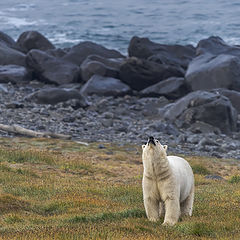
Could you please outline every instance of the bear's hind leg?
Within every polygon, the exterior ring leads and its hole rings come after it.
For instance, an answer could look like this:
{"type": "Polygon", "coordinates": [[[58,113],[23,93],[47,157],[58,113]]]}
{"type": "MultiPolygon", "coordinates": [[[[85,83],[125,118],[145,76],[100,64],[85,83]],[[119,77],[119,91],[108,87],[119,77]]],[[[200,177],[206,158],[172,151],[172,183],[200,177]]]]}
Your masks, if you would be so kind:
{"type": "Polygon", "coordinates": [[[146,212],[146,214],[148,218],[150,221],[154,221],[155,222],[159,220],[159,203],[156,199],[149,197],[145,198],[144,199],[144,204],[146,212]]]}
{"type": "Polygon", "coordinates": [[[193,186],[189,195],[181,204],[181,216],[192,216],[193,203],[194,199],[194,188],[193,186]]]}

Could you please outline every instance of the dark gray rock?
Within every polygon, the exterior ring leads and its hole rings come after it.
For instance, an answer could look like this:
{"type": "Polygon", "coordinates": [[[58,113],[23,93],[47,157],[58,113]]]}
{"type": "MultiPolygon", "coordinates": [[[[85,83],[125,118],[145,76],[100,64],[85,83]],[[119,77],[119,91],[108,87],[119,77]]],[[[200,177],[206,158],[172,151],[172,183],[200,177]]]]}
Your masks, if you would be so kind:
{"type": "Polygon", "coordinates": [[[196,49],[196,54],[198,55],[202,55],[206,53],[208,53],[214,55],[218,55],[222,54],[236,56],[236,57],[240,57],[240,47],[236,46],[233,46],[229,45],[225,42],[219,37],[215,36],[211,36],[210,38],[204,39],[200,41],[199,42],[196,49]]]}
{"type": "Polygon", "coordinates": [[[164,96],[168,99],[177,99],[185,95],[190,92],[189,89],[189,88],[184,78],[171,77],[158,83],[151,86],[145,89],[144,89],[140,92],[140,96],[149,97],[155,97],[164,96]]]}
{"type": "Polygon", "coordinates": [[[214,146],[219,146],[219,144],[215,141],[207,137],[202,137],[198,144],[198,147],[203,147],[207,145],[214,146]]]}
{"type": "Polygon", "coordinates": [[[223,133],[230,134],[231,132],[236,130],[237,118],[237,111],[233,107],[229,99],[224,96],[217,94],[209,92],[203,91],[198,91],[190,93],[176,102],[167,106],[160,111],[164,113],[163,118],[171,122],[175,122],[179,127],[188,127],[195,122],[198,121],[204,122],[219,128],[223,133]]]}
{"type": "Polygon", "coordinates": [[[22,51],[21,50],[19,46],[15,41],[15,40],[6,34],[0,31],[0,41],[1,45],[4,45],[10,48],[14,49],[18,51],[22,51]]]}
{"type": "Polygon", "coordinates": [[[14,84],[24,82],[29,82],[31,79],[31,75],[27,70],[25,67],[16,65],[9,65],[1,66],[0,64],[0,83],[9,83],[9,82],[14,84]]]}
{"type": "Polygon", "coordinates": [[[46,53],[54,57],[59,58],[60,58],[66,55],[68,51],[66,49],[62,49],[58,48],[56,49],[50,49],[45,51],[46,53]]]}
{"type": "Polygon", "coordinates": [[[216,127],[211,125],[204,122],[197,121],[193,123],[188,130],[189,130],[193,133],[203,133],[207,134],[212,133],[217,134],[217,135],[221,133],[220,129],[216,127]]]}
{"type": "Polygon", "coordinates": [[[158,64],[147,60],[141,59],[135,58],[137,57],[131,57],[133,58],[129,58],[121,65],[120,70],[120,74],[119,76],[121,80],[127,84],[133,89],[139,91],[157,83],[161,81],[170,77],[183,77],[184,73],[181,69],[163,64],[158,64]]]}
{"type": "Polygon", "coordinates": [[[123,96],[127,94],[131,93],[131,90],[128,85],[127,85],[123,83],[118,79],[108,77],[104,77],[97,75],[93,75],[89,81],[83,85],[80,92],[84,95],[92,95],[94,94],[102,96],[123,96]]]}
{"type": "Polygon", "coordinates": [[[5,106],[6,108],[11,109],[15,109],[24,108],[24,104],[17,101],[11,101],[13,102],[6,103],[5,106]]]}
{"type": "Polygon", "coordinates": [[[71,99],[76,99],[80,100],[85,103],[86,101],[85,97],[82,96],[78,90],[73,89],[53,88],[46,88],[48,89],[43,89],[33,93],[29,95],[24,99],[28,101],[33,101],[40,104],[51,104],[53,105],[58,103],[67,101],[71,99]]]}
{"type": "Polygon", "coordinates": [[[212,92],[218,93],[227,97],[231,102],[233,106],[238,112],[239,114],[240,112],[240,92],[232,90],[224,89],[214,89],[212,92]]]}
{"type": "Polygon", "coordinates": [[[207,179],[216,180],[224,180],[224,178],[218,175],[208,175],[204,177],[207,179]]]}
{"type": "Polygon", "coordinates": [[[89,80],[94,74],[103,76],[108,77],[118,78],[119,74],[120,65],[123,60],[122,59],[117,61],[118,60],[111,59],[107,59],[100,56],[94,55],[89,55],[91,56],[87,57],[81,65],[80,67],[82,80],[85,82],[89,80]]]}
{"type": "Polygon", "coordinates": [[[113,119],[114,118],[114,114],[111,112],[104,112],[102,115],[103,118],[108,119],[113,119]]]}
{"type": "Polygon", "coordinates": [[[189,63],[195,56],[195,48],[191,45],[184,46],[178,45],[166,45],[152,42],[147,38],[140,38],[136,36],[131,39],[128,49],[129,55],[130,57],[134,56],[140,58],[142,58],[162,64],[177,66],[180,66],[186,69],[189,63]]]}
{"type": "Polygon", "coordinates": [[[17,41],[18,44],[26,53],[32,49],[38,49],[44,51],[55,48],[53,44],[45,37],[40,33],[36,31],[25,31],[27,32],[23,32],[19,37],[17,41]]]}
{"type": "Polygon", "coordinates": [[[201,55],[196,58],[190,63],[185,76],[187,82],[193,91],[200,90],[204,90],[218,88],[225,88],[235,90],[240,90],[240,58],[234,56],[222,54],[217,56],[206,53],[207,54],[201,55]]]}
{"type": "Polygon", "coordinates": [[[151,118],[155,118],[159,119],[159,108],[162,108],[170,103],[169,102],[164,96],[162,96],[158,98],[142,98],[137,101],[137,103],[141,103],[142,106],[143,104],[143,109],[140,111],[144,117],[151,118]]]}
{"type": "Polygon", "coordinates": [[[63,59],[71,62],[80,66],[86,58],[90,55],[97,55],[101,56],[105,58],[122,58],[124,57],[122,54],[115,50],[110,50],[102,46],[92,42],[86,41],[87,42],[82,42],[77,45],[73,46],[69,51],[63,58],[63,59]]]}
{"type": "Polygon", "coordinates": [[[51,56],[44,52],[39,50],[32,50],[28,52],[26,60],[27,66],[34,71],[35,75],[36,78],[42,81],[50,83],[58,84],[58,85],[70,83],[79,81],[79,67],[76,65],[66,61],[60,58],[56,58],[52,56],[51,56]]]}
{"type": "Polygon", "coordinates": [[[0,43],[0,65],[17,65],[24,66],[26,65],[25,62],[26,55],[23,53],[19,51],[14,49],[7,46],[5,45],[7,44],[0,43]]]}

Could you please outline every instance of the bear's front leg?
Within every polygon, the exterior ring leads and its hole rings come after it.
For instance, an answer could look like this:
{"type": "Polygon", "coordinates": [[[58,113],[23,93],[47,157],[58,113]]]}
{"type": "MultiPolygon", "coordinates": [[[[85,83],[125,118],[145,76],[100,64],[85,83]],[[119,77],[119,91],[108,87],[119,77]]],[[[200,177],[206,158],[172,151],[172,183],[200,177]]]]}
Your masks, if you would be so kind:
{"type": "Polygon", "coordinates": [[[180,204],[178,199],[172,199],[168,198],[165,202],[165,216],[163,225],[168,225],[172,226],[177,223],[180,215],[180,204]]]}
{"type": "Polygon", "coordinates": [[[144,197],[144,205],[146,213],[147,216],[149,220],[155,222],[159,220],[159,204],[158,200],[155,199],[150,197],[146,197],[145,199],[144,197]]]}

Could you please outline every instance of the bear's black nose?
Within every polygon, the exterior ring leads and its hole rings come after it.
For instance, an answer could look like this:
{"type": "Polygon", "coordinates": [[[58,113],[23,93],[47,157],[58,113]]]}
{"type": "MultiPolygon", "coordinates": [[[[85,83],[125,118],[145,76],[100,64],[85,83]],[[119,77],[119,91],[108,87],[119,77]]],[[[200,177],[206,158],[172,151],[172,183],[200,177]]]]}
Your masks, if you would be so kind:
{"type": "Polygon", "coordinates": [[[154,137],[150,136],[148,140],[148,144],[150,144],[150,143],[154,145],[155,145],[154,137]]]}

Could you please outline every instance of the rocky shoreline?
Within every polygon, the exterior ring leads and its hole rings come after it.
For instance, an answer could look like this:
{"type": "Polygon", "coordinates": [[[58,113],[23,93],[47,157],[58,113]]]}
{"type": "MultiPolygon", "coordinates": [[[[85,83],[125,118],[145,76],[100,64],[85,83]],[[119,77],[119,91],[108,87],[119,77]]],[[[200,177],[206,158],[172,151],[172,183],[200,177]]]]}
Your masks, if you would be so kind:
{"type": "MultiPolygon", "coordinates": [[[[17,41],[0,31],[0,104],[1,108],[0,123],[10,125],[17,124],[28,129],[39,131],[48,131],[57,133],[70,134],[73,140],[91,142],[112,142],[120,144],[129,143],[142,144],[148,136],[152,135],[160,139],[164,144],[168,144],[170,152],[188,154],[240,159],[240,55],[240,47],[227,45],[220,37],[212,37],[200,41],[197,46],[165,45],[152,42],[146,38],[133,37],[129,44],[128,52],[129,56],[124,56],[116,50],[111,50],[92,42],[82,42],[68,49],[56,49],[51,42],[38,32],[30,31],[20,35],[17,41]]],[[[1,136],[14,136],[9,133],[0,131],[1,136]]]]}

